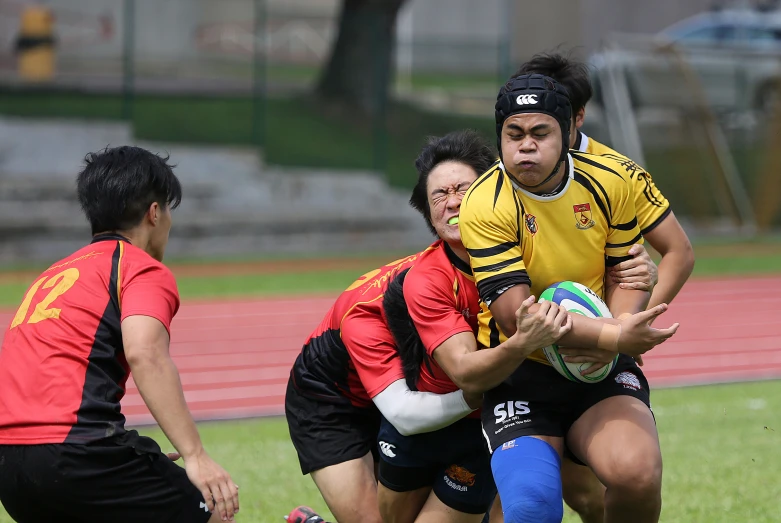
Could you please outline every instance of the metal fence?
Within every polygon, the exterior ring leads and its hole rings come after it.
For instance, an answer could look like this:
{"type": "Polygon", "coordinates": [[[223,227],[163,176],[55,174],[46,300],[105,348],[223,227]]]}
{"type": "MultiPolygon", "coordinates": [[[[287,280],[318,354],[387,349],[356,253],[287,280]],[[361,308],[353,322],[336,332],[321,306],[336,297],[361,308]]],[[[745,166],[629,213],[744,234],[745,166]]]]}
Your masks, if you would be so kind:
{"type": "MultiPolygon", "coordinates": [[[[0,115],[111,120],[128,125],[136,139],[172,143],[212,144],[258,148],[268,164],[323,169],[382,171],[394,185],[409,186],[413,179],[413,161],[426,137],[465,127],[475,128],[493,141],[493,104],[498,86],[517,65],[511,61],[508,1],[484,0],[478,9],[467,0],[447,0],[452,9],[441,10],[442,0],[408,0],[398,16],[389,101],[379,88],[371,111],[358,111],[320,99],[314,94],[338,33],[341,0],[49,0],[55,46],[52,75],[43,81],[25,81],[16,47],[28,4],[21,0],[0,0],[0,115]]],[[[614,37],[603,51],[590,57],[597,94],[588,111],[586,131],[645,164],[680,215],[693,225],[748,229],[781,224],[781,205],[781,172],[780,144],[774,143],[781,116],[776,114],[781,68],[780,47],[692,48],[672,52],[651,38],[614,37]]]]}
{"type": "Polygon", "coordinates": [[[415,28],[408,8],[401,12],[398,24],[390,102],[378,91],[378,110],[360,113],[333,107],[312,95],[338,32],[340,2],[297,0],[51,0],[46,4],[54,15],[55,57],[52,78],[33,83],[21,77],[18,56],[14,51],[26,5],[19,0],[0,0],[0,115],[108,119],[128,122],[137,139],[170,142],[202,143],[260,147],[266,163],[321,168],[374,170],[385,173],[394,183],[409,184],[413,161],[426,136],[469,125],[490,134],[493,101],[499,79],[509,71],[507,39],[502,35],[439,34],[432,38],[422,27],[415,28]]]}

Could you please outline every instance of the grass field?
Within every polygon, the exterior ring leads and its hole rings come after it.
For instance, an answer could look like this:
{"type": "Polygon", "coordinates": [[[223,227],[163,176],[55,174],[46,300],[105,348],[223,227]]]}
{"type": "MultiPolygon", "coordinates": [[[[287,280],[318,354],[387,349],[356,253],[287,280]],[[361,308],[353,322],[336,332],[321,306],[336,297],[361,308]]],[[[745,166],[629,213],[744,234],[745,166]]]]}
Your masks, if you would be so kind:
{"type": "MultiPolygon", "coordinates": [[[[781,503],[781,381],[658,390],[653,393],[653,404],[658,423],[665,466],[663,493],[664,506],[661,521],[665,523],[732,523],[736,522],[769,523],[778,521],[781,503]]],[[[284,419],[276,418],[245,421],[202,423],[200,428],[207,450],[230,472],[241,488],[241,510],[237,521],[269,523],[281,521],[281,516],[298,504],[310,504],[324,515],[329,514],[311,479],[301,475],[284,419]]],[[[145,428],[140,431],[156,439],[165,450],[174,450],[157,428],[145,428]]],[[[567,510],[565,523],[575,523],[580,520],[567,510]]],[[[0,523],[10,523],[11,519],[0,508],[0,523]]]]}
{"type": "MultiPolygon", "coordinates": [[[[665,461],[663,522],[689,523],[701,521],[730,523],[740,521],[757,523],[778,521],[781,500],[781,382],[776,381],[655,391],[653,399],[665,461]]],[[[207,449],[230,470],[241,487],[242,499],[242,521],[273,522],[297,504],[312,504],[317,510],[328,513],[310,478],[301,476],[284,419],[265,419],[252,421],[202,424],[207,449]]],[[[163,442],[165,438],[156,428],[142,431],[163,442]]],[[[570,514],[565,520],[573,523],[580,520],[570,514]]]]}

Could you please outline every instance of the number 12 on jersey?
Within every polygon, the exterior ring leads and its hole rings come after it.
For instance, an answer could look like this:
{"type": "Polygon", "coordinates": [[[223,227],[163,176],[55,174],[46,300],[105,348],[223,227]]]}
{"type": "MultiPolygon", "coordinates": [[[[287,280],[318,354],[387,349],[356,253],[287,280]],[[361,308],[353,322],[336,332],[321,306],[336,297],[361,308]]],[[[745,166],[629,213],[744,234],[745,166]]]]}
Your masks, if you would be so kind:
{"type": "Polygon", "coordinates": [[[58,308],[48,308],[57,298],[65,293],[72,287],[79,277],[79,271],[75,268],[69,268],[50,277],[45,276],[36,281],[31,287],[25,296],[23,301],[16,313],[12,321],[10,328],[12,329],[22,324],[27,316],[33,300],[39,289],[51,289],[42,300],[38,303],[27,321],[28,324],[34,324],[47,319],[58,319],[62,310],[58,308]]]}

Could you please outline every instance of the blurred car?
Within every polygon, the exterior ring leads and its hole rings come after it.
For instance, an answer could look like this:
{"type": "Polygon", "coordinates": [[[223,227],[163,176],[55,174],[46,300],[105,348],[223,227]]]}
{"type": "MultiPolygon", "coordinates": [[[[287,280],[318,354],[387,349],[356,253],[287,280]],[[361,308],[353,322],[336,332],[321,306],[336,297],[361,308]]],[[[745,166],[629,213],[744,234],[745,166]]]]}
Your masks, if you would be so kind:
{"type": "Polygon", "coordinates": [[[651,38],[624,38],[616,41],[619,45],[591,56],[591,60],[596,101],[601,102],[602,91],[600,87],[601,73],[612,64],[625,70],[631,103],[635,106],[683,106],[692,103],[692,94],[673,55],[663,51],[664,46],[672,44],[700,78],[707,100],[714,108],[730,110],[768,109],[775,103],[781,83],[781,11],[765,12],[746,9],[731,9],[701,13],[674,24],[651,38]]]}

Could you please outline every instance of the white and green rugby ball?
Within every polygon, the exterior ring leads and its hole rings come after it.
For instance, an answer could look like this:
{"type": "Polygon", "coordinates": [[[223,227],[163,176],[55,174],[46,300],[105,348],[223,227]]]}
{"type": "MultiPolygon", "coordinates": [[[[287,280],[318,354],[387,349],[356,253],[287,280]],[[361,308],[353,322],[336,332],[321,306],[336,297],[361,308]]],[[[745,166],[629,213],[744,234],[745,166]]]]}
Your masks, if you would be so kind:
{"type": "MultiPolygon", "coordinates": [[[[550,286],[540,294],[539,301],[552,301],[572,313],[580,314],[590,318],[606,317],[612,319],[612,315],[603,300],[591,289],[579,283],[570,281],[563,281],[550,286]]],[[[564,377],[574,382],[595,383],[604,380],[614,368],[618,359],[618,355],[608,364],[586,375],[582,375],[581,371],[589,367],[593,363],[568,363],[564,361],[559,353],[557,344],[554,344],[543,349],[547,359],[554,368],[564,377]]]]}

